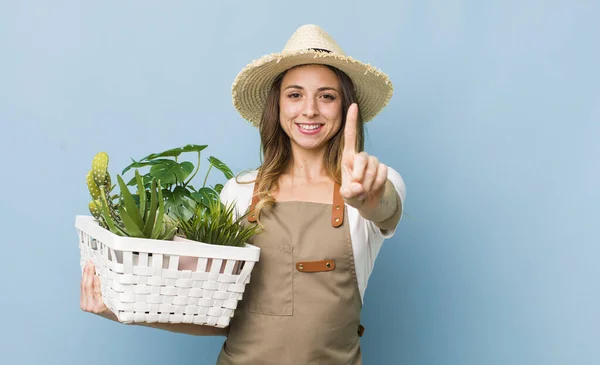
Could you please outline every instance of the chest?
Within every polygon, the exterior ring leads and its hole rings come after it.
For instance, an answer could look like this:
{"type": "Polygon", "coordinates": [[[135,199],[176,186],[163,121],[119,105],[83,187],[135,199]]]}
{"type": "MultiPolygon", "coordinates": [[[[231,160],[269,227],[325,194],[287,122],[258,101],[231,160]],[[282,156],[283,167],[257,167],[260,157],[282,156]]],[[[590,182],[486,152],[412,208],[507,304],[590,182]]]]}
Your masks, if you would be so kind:
{"type": "Polygon", "coordinates": [[[280,202],[297,201],[312,202],[316,203],[331,204],[334,186],[334,184],[329,182],[325,183],[314,184],[293,183],[288,182],[284,183],[281,183],[277,190],[273,194],[274,199],[280,202]]]}

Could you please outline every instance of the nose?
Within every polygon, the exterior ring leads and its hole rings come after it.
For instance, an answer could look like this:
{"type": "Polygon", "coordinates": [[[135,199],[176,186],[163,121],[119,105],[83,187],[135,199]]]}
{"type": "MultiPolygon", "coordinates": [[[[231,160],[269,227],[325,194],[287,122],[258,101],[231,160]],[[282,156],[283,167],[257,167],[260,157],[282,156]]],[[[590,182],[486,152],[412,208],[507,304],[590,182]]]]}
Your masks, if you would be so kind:
{"type": "Polygon", "coordinates": [[[302,115],[308,118],[312,118],[318,115],[318,113],[319,115],[317,101],[312,98],[305,98],[305,102],[302,115]]]}

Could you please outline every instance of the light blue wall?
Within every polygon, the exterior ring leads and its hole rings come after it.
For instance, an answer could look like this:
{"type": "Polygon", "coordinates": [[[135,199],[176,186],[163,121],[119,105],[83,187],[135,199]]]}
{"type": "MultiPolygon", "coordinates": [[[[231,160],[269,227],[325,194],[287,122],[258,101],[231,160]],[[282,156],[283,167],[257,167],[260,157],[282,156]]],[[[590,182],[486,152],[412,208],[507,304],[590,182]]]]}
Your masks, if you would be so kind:
{"type": "Polygon", "coordinates": [[[188,143],[209,144],[207,152],[225,160],[236,172],[258,165],[258,133],[240,118],[230,102],[230,86],[236,74],[247,62],[280,49],[297,26],[313,22],[325,28],[349,54],[388,72],[397,90],[388,108],[368,127],[367,150],[402,173],[407,185],[406,215],[396,236],[385,243],[370,282],[363,311],[365,363],[427,365],[600,364],[600,235],[596,227],[600,220],[600,91],[599,2],[579,0],[535,1],[433,0],[296,2],[234,1],[9,1],[0,2],[0,150],[2,154],[0,216],[2,226],[0,279],[1,355],[5,364],[214,364],[222,339],[199,338],[107,321],[79,310],[79,254],[73,222],[76,214],[87,214],[88,193],[83,180],[95,152],[108,151],[114,175],[132,158],[188,143]]]}

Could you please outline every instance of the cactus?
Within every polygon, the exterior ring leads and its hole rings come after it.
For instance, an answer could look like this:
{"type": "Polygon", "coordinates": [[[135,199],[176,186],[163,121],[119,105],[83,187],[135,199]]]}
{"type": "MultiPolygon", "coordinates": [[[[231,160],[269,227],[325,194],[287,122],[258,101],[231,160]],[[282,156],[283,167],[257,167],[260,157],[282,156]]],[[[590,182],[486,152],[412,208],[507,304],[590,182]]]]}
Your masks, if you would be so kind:
{"type": "Polygon", "coordinates": [[[92,201],[91,201],[88,206],[89,210],[93,216],[95,218],[100,221],[102,216],[101,213],[102,203],[100,199],[96,199],[92,201]]]}
{"type": "Polygon", "coordinates": [[[106,202],[109,215],[113,221],[120,222],[120,219],[117,213],[118,207],[113,201],[117,196],[111,196],[110,193],[112,190],[110,174],[108,172],[108,155],[104,152],[99,152],[94,157],[92,161],[92,169],[86,174],[86,181],[90,194],[93,199],[88,205],[88,208],[90,212],[97,220],[102,227],[108,229],[109,227],[102,214],[102,201],[106,202]]]}
{"type": "Polygon", "coordinates": [[[100,189],[94,180],[92,170],[90,170],[87,175],[86,178],[88,189],[93,199],[99,199],[101,193],[100,189]]]}
{"type": "Polygon", "coordinates": [[[108,167],[108,162],[109,158],[106,152],[98,152],[94,157],[92,162],[92,166],[93,178],[95,182],[98,186],[105,185],[106,181],[106,176],[108,173],[107,169],[108,167]]]}

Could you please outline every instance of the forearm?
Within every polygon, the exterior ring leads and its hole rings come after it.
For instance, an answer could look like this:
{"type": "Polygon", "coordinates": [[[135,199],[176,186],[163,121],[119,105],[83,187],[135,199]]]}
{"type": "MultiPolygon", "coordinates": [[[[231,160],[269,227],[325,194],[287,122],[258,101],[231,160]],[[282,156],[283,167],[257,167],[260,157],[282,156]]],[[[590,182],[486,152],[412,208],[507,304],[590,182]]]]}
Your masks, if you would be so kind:
{"type": "MultiPolygon", "coordinates": [[[[197,325],[193,324],[181,323],[171,324],[173,323],[152,323],[134,322],[130,325],[139,325],[159,329],[177,333],[180,333],[198,336],[227,336],[228,332],[228,328],[219,328],[211,326],[197,325]]],[[[99,315],[110,320],[121,323],[113,312],[107,309],[99,315]]]]}
{"type": "Polygon", "coordinates": [[[402,207],[400,198],[393,184],[390,180],[387,179],[382,197],[376,205],[365,204],[358,209],[362,217],[375,223],[376,226],[383,230],[388,230],[394,228],[398,223],[402,214],[402,207]]]}

